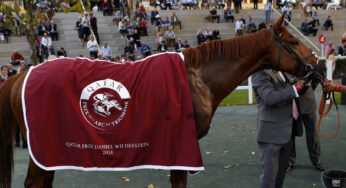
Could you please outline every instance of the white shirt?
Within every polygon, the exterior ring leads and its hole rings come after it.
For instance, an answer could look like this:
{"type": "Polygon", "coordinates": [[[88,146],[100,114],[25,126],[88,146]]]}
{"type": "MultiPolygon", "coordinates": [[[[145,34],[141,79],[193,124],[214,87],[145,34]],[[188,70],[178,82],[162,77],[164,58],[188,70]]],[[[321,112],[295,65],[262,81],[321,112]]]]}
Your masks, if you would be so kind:
{"type": "Polygon", "coordinates": [[[243,30],[243,27],[244,23],[243,22],[238,20],[237,22],[236,20],[235,27],[235,31],[239,30],[243,30]]]}
{"type": "Polygon", "coordinates": [[[267,2],[265,5],[265,11],[271,10],[272,4],[271,2],[267,2]]]}
{"type": "Polygon", "coordinates": [[[82,26],[85,27],[89,27],[89,18],[83,17],[82,20],[82,26]]]}
{"type": "Polygon", "coordinates": [[[119,22],[118,26],[118,30],[120,33],[120,29],[125,29],[125,24],[121,22],[119,22]]]}
{"type": "Polygon", "coordinates": [[[92,13],[93,11],[94,13],[98,12],[98,6],[94,6],[92,9],[92,13]]]}
{"type": "Polygon", "coordinates": [[[281,10],[282,15],[285,11],[286,13],[285,17],[287,18],[289,14],[290,10],[288,6],[286,7],[285,5],[281,10]]]}
{"type": "Polygon", "coordinates": [[[46,47],[51,46],[52,45],[51,38],[49,37],[45,38],[47,37],[43,37],[41,40],[41,44],[46,47]]]}
{"type": "Polygon", "coordinates": [[[91,41],[90,39],[87,43],[87,47],[90,53],[91,51],[95,52],[93,51],[98,51],[98,45],[96,40],[91,41]]]}

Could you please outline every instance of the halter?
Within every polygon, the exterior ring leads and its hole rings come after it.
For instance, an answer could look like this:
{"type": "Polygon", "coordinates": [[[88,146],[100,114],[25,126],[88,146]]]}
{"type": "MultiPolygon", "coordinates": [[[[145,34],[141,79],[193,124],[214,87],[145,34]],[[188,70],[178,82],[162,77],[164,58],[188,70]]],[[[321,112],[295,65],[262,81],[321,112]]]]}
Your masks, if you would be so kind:
{"type": "Polygon", "coordinates": [[[307,72],[305,76],[301,77],[304,79],[308,78],[309,76],[313,74],[314,70],[314,69],[311,64],[304,63],[304,59],[305,60],[315,55],[313,54],[312,54],[302,58],[299,57],[297,53],[293,51],[294,50],[282,41],[280,40],[280,36],[277,34],[275,34],[274,37],[275,41],[276,41],[280,44],[279,47],[278,64],[277,69],[280,69],[281,50],[281,46],[295,59],[296,59],[298,63],[297,64],[295,70],[294,75],[297,73],[301,66],[303,66],[307,72]]]}

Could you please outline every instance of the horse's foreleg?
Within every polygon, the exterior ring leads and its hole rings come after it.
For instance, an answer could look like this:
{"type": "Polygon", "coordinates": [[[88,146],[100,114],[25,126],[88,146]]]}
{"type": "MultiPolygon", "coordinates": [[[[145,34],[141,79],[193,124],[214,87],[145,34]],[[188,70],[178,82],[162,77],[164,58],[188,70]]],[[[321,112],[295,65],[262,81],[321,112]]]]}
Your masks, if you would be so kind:
{"type": "Polygon", "coordinates": [[[186,188],[187,184],[187,171],[175,170],[171,170],[171,174],[170,178],[172,186],[172,188],[186,188]]]}
{"type": "Polygon", "coordinates": [[[51,188],[53,187],[53,183],[54,175],[55,171],[46,171],[40,168],[33,162],[31,158],[30,157],[30,161],[27,176],[24,184],[25,188],[51,188]]]}

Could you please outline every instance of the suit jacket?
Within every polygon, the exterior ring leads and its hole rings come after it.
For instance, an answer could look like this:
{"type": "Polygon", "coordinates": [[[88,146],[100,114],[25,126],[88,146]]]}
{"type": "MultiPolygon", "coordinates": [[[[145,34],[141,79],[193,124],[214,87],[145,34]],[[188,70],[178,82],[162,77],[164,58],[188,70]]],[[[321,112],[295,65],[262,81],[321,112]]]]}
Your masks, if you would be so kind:
{"type": "Polygon", "coordinates": [[[308,87],[302,89],[304,89],[304,94],[302,94],[299,98],[300,107],[301,111],[302,114],[311,115],[315,115],[317,110],[316,99],[315,100],[314,89],[316,87],[312,86],[306,86],[308,87]]]}
{"type": "Polygon", "coordinates": [[[57,31],[57,25],[55,24],[52,26],[50,23],[48,29],[50,33],[52,31],[52,27],[56,33],[57,31]]]}
{"type": "MultiPolygon", "coordinates": [[[[293,130],[293,110],[292,105],[294,99],[298,97],[295,91],[288,81],[283,81],[281,77],[275,72],[271,69],[265,69],[257,72],[253,74],[252,78],[252,82],[257,103],[258,112],[257,119],[257,126],[256,141],[259,142],[277,144],[284,144],[288,143],[292,136],[292,134],[298,134],[297,129],[293,130]]],[[[299,127],[300,125],[302,131],[301,122],[301,118],[294,122],[299,122],[299,127]]],[[[299,134],[303,134],[300,131],[299,134]]]]}

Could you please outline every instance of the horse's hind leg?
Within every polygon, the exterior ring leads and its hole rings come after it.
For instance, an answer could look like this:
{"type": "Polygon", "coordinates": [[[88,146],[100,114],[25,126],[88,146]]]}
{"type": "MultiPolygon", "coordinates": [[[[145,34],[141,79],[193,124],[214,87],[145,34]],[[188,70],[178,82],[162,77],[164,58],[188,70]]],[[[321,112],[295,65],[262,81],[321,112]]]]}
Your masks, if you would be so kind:
{"type": "Polygon", "coordinates": [[[172,188],[186,188],[187,184],[187,171],[175,170],[171,170],[171,174],[170,178],[172,186],[172,188]]]}
{"type": "Polygon", "coordinates": [[[53,187],[52,183],[53,184],[54,175],[55,171],[46,171],[40,168],[33,162],[31,158],[30,157],[30,161],[27,176],[24,184],[25,188],[51,188],[53,187]]]}

